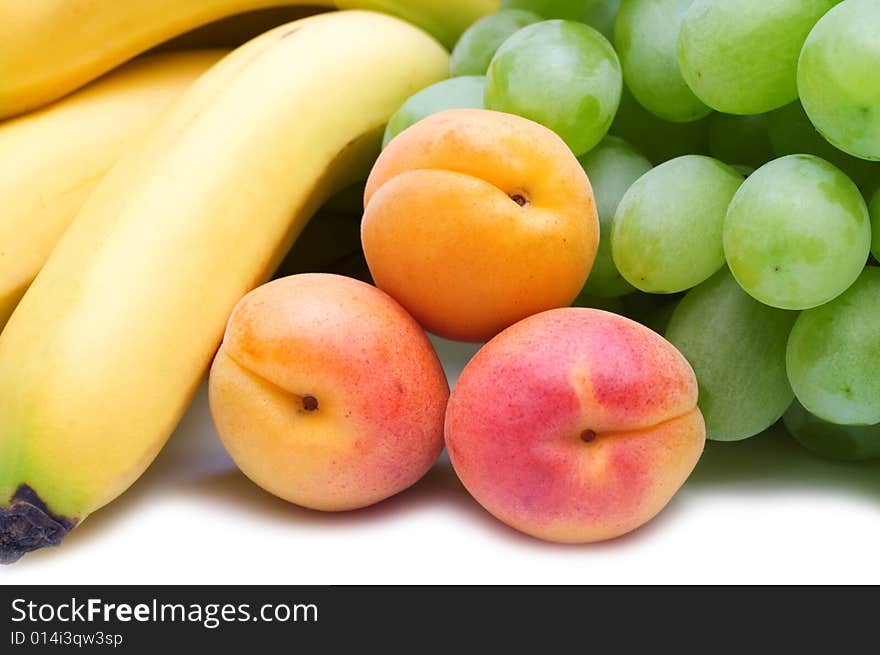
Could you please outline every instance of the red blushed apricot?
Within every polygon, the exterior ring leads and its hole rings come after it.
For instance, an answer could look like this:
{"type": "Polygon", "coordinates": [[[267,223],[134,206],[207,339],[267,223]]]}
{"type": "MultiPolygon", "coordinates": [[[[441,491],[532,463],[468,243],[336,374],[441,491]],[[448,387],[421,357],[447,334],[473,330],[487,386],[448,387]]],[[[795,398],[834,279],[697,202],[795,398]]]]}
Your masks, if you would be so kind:
{"type": "Polygon", "coordinates": [[[362,240],[367,262],[376,284],[400,302],[426,329],[448,338],[469,341],[483,341],[522,318],[547,309],[569,305],[582,288],[592,266],[598,244],[599,226],[590,182],[570,150],[555,133],[525,118],[487,110],[449,110],[430,116],[397,136],[377,160],[366,186],[362,240]]]}
{"type": "Polygon", "coordinates": [[[512,527],[542,539],[561,542],[590,542],[617,537],[644,524],[665,506],[691,473],[704,448],[705,426],[697,405],[697,383],[691,367],[675,348],[656,333],[628,319],[599,310],[568,308],[544,312],[509,327],[483,347],[462,372],[448,404],[445,428],[447,448],[456,471],[466,488],[489,512],[512,527]]]}
{"type": "Polygon", "coordinates": [[[324,510],[347,510],[370,505],[407,488],[424,475],[442,450],[444,410],[450,389],[435,351],[420,326],[391,297],[374,287],[349,278],[322,274],[303,274],[275,280],[246,295],[232,313],[222,345],[212,367],[209,385],[211,410],[219,435],[233,460],[249,478],[268,491],[297,505],[324,510]]]}

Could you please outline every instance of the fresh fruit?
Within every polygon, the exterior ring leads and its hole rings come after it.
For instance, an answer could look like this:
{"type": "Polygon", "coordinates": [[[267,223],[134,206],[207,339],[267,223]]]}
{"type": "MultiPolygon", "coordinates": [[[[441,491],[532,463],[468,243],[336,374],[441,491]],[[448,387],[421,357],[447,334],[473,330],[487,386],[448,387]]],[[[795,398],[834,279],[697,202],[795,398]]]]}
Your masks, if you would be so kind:
{"type": "Polygon", "coordinates": [[[843,426],[827,422],[809,413],[796,399],[783,417],[785,426],[790,435],[806,448],[823,457],[848,461],[858,461],[880,458],[880,424],[868,426],[843,426]]]}
{"type": "Polygon", "coordinates": [[[714,440],[729,441],[744,439],[758,434],[776,422],[790,405],[794,396],[786,375],[785,356],[787,340],[798,313],[772,308],[756,301],[742,290],[725,267],[708,280],[690,291],[678,305],[672,315],[665,333],[666,338],[685,356],[694,369],[699,385],[699,406],[705,419],[707,437],[714,440]]]}
{"type": "Polygon", "coordinates": [[[451,110],[430,116],[395,138],[376,162],[366,185],[362,241],[369,267],[377,286],[390,294],[428,330],[446,338],[482,342],[518,320],[542,310],[569,305],[582,288],[594,260],[600,231],[589,180],[571,152],[553,132],[527,119],[488,110],[451,110]]]}
{"type": "Polygon", "coordinates": [[[690,122],[708,115],[713,111],[697,98],[685,82],[679,67],[677,49],[679,29],[684,13],[694,0],[625,0],[621,5],[615,26],[615,46],[619,56],[626,85],[640,104],[654,114],[666,120],[676,122],[690,122]]]}
{"type": "Polygon", "coordinates": [[[626,318],[594,309],[567,308],[544,312],[515,324],[486,344],[466,366],[452,392],[446,414],[446,445],[456,473],[472,496],[497,519],[532,536],[559,542],[589,542],[612,538],[635,529],[656,515],[669,501],[693,469],[704,447],[705,427],[697,403],[697,383],[692,370],[682,355],[658,334],[626,318]]]}
{"type": "Polygon", "coordinates": [[[760,114],[743,116],[720,113],[712,114],[709,120],[709,140],[710,152],[712,156],[731,165],[738,165],[756,169],[775,158],[769,130],[769,114],[760,114]]]}
{"type": "Polygon", "coordinates": [[[877,371],[880,358],[880,267],[868,266],[849,289],[829,303],[802,313],[796,322],[790,336],[787,349],[787,369],[789,378],[797,398],[808,411],[825,421],[845,425],[871,426],[880,423],[880,376],[877,371]]]}
{"type": "Polygon", "coordinates": [[[582,293],[602,298],[620,296],[634,291],[634,287],[624,279],[614,264],[611,251],[611,232],[612,222],[619,203],[627,190],[634,182],[651,169],[651,163],[624,140],[613,136],[606,136],[598,146],[579,159],[592,185],[601,231],[597,253],[593,266],[582,293]]]}
{"type": "Polygon", "coordinates": [[[554,130],[578,157],[592,149],[607,132],[616,113],[621,94],[622,80],[619,62],[612,46],[598,31],[584,24],[570,21],[550,20],[525,27],[506,40],[496,53],[489,66],[485,99],[487,108],[526,117],[554,130]]]}
{"type": "Polygon", "coordinates": [[[843,171],[860,187],[873,177],[880,175],[880,164],[853,157],[833,146],[817,131],[804,111],[801,102],[797,101],[768,114],[768,131],[774,154],[777,157],[793,154],[811,154],[824,159],[843,171]]]}
{"type": "Polygon", "coordinates": [[[200,75],[223,56],[224,51],[212,50],[149,56],[136,60],[72,95],[44,109],[0,124],[0,196],[3,200],[0,223],[0,331],[68,225],[106,172],[126,150],[143,137],[168,105],[200,75]]]}
{"type": "Polygon", "coordinates": [[[369,12],[332,12],[278,27],[231,53],[199,79],[172,107],[148,139],[114,166],[66,233],[0,337],[0,523],[17,516],[34,528],[2,535],[0,560],[11,561],[29,550],[58,543],[69,529],[123,492],[145,470],[177,424],[219,344],[230,312],[245,293],[267,279],[314,210],[334,191],[365,175],[378,150],[382,126],[406,97],[448,74],[448,56],[438,43],[422,31],[395,18],[369,12]]]}
{"type": "Polygon", "coordinates": [[[463,76],[442,81],[423,89],[408,99],[395,113],[388,122],[383,139],[383,149],[399,133],[426,117],[443,110],[465,108],[480,109],[484,107],[484,96],[486,84],[486,78],[482,76],[463,76]]]}
{"type": "Polygon", "coordinates": [[[687,84],[702,101],[716,110],[732,114],[756,114],[769,111],[794,101],[798,97],[797,78],[798,57],[807,35],[816,23],[838,0],[694,0],[681,23],[678,47],[679,64],[687,84]]]}
{"type": "Polygon", "coordinates": [[[641,290],[653,293],[673,293],[686,290],[707,279],[724,265],[722,238],[724,217],[731,199],[744,180],[742,175],[720,161],[700,155],[687,155],[666,162],[648,172],[631,185],[621,200],[613,219],[611,235],[611,249],[615,266],[629,283],[641,290]]]}
{"type": "Polygon", "coordinates": [[[453,49],[450,61],[450,72],[452,76],[485,75],[492,58],[504,41],[516,32],[526,26],[544,20],[540,15],[530,11],[515,9],[509,9],[496,12],[483,17],[466,30],[453,49]]]}
{"type": "Polygon", "coordinates": [[[37,3],[18,0],[0,0],[0,119],[46,104],[76,89],[135,56],[168,39],[226,16],[270,6],[310,5],[322,9],[337,7],[341,9],[373,9],[398,16],[425,29],[450,49],[468,25],[497,8],[498,0],[332,0],[127,0],[41,0],[37,3]]]}
{"type": "Polygon", "coordinates": [[[443,423],[449,388],[440,362],[423,330],[396,302],[375,287],[345,277],[323,274],[303,274],[275,280],[247,294],[232,313],[222,345],[211,369],[209,389],[211,412],[223,444],[240,469],[260,487],[290,502],[314,509],[329,511],[349,510],[374,504],[413,485],[431,467],[443,448],[443,423]]]}
{"type": "Polygon", "coordinates": [[[770,162],[753,173],[733,197],[724,224],[724,251],[732,273],[742,287],[757,300],[780,309],[807,309],[829,301],[844,291],[855,281],[866,262],[871,240],[870,222],[864,200],[856,185],[841,171],[822,159],[809,155],[791,155],[770,162]]]}
{"type": "Polygon", "coordinates": [[[875,0],[845,0],[829,11],[814,27],[805,42],[798,66],[798,89],[804,109],[820,133],[837,147],[854,156],[871,160],[880,160],[880,4],[875,0]]]}
{"type": "Polygon", "coordinates": [[[689,123],[673,123],[659,118],[642,107],[632,96],[628,89],[624,86],[618,111],[610,129],[610,133],[624,138],[641,152],[655,165],[674,158],[688,154],[709,154],[709,118],[705,118],[689,123]]]}

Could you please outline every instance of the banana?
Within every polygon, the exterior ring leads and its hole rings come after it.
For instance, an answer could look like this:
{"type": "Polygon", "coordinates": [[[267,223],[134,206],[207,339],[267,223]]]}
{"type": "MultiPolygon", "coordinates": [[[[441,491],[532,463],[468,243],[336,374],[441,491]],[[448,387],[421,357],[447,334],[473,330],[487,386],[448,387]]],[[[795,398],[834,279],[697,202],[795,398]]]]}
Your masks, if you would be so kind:
{"type": "Polygon", "coordinates": [[[100,179],[127,148],[144,136],[159,114],[197,78],[225,54],[221,49],[149,56],[133,61],[66,98],[41,110],[0,124],[0,315],[0,331],[61,236],[100,179]]]}
{"type": "Polygon", "coordinates": [[[499,0],[266,0],[0,0],[0,119],[43,105],[79,87],[132,57],[173,37],[227,16],[268,7],[305,5],[329,8],[337,6],[346,9],[374,9],[402,17],[434,34],[447,48],[451,48],[462,31],[478,18],[498,8],[499,0]]]}
{"type": "Polygon", "coordinates": [[[0,336],[0,560],[8,562],[35,548],[55,544],[86,516],[123,492],[149,465],[179,421],[219,345],[229,312],[244,294],[267,279],[315,209],[335,191],[365,177],[378,151],[384,123],[408,96],[448,75],[448,54],[432,37],[399,19],[372,12],[346,11],[318,15],[276,28],[232,52],[200,78],[175,102],[147,139],[124,156],[107,174],[63,237],[0,336]]]}

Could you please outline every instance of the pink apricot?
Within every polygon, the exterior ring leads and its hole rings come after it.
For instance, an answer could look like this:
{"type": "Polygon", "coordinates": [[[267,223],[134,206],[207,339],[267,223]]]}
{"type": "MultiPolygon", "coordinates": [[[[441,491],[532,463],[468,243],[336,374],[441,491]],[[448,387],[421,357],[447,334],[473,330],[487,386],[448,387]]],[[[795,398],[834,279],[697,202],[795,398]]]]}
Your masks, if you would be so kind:
{"type": "Polygon", "coordinates": [[[705,426],[697,404],[697,382],[689,363],[672,345],[650,329],[623,317],[595,309],[567,308],[543,312],[509,327],[484,346],[462,372],[448,403],[445,427],[446,445],[458,476],[474,498],[498,519],[527,534],[556,542],[589,542],[612,538],[635,529],[656,515],[669,501],[692,471],[705,445],[705,426]]]}

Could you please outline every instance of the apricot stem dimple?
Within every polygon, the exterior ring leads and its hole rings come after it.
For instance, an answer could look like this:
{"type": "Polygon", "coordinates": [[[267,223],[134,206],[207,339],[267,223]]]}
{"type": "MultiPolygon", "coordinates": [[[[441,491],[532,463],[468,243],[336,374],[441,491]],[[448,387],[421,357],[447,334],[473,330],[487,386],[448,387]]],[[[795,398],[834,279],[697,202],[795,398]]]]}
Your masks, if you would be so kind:
{"type": "Polygon", "coordinates": [[[510,196],[513,201],[521,207],[527,206],[528,201],[523,195],[519,194],[514,194],[510,196]]]}
{"type": "Polygon", "coordinates": [[[302,405],[304,410],[310,412],[314,411],[318,409],[318,400],[314,396],[308,395],[302,396],[302,405]]]}
{"type": "Polygon", "coordinates": [[[587,443],[591,442],[595,440],[597,436],[596,432],[590,429],[586,429],[581,432],[580,436],[581,440],[587,443]]]}

